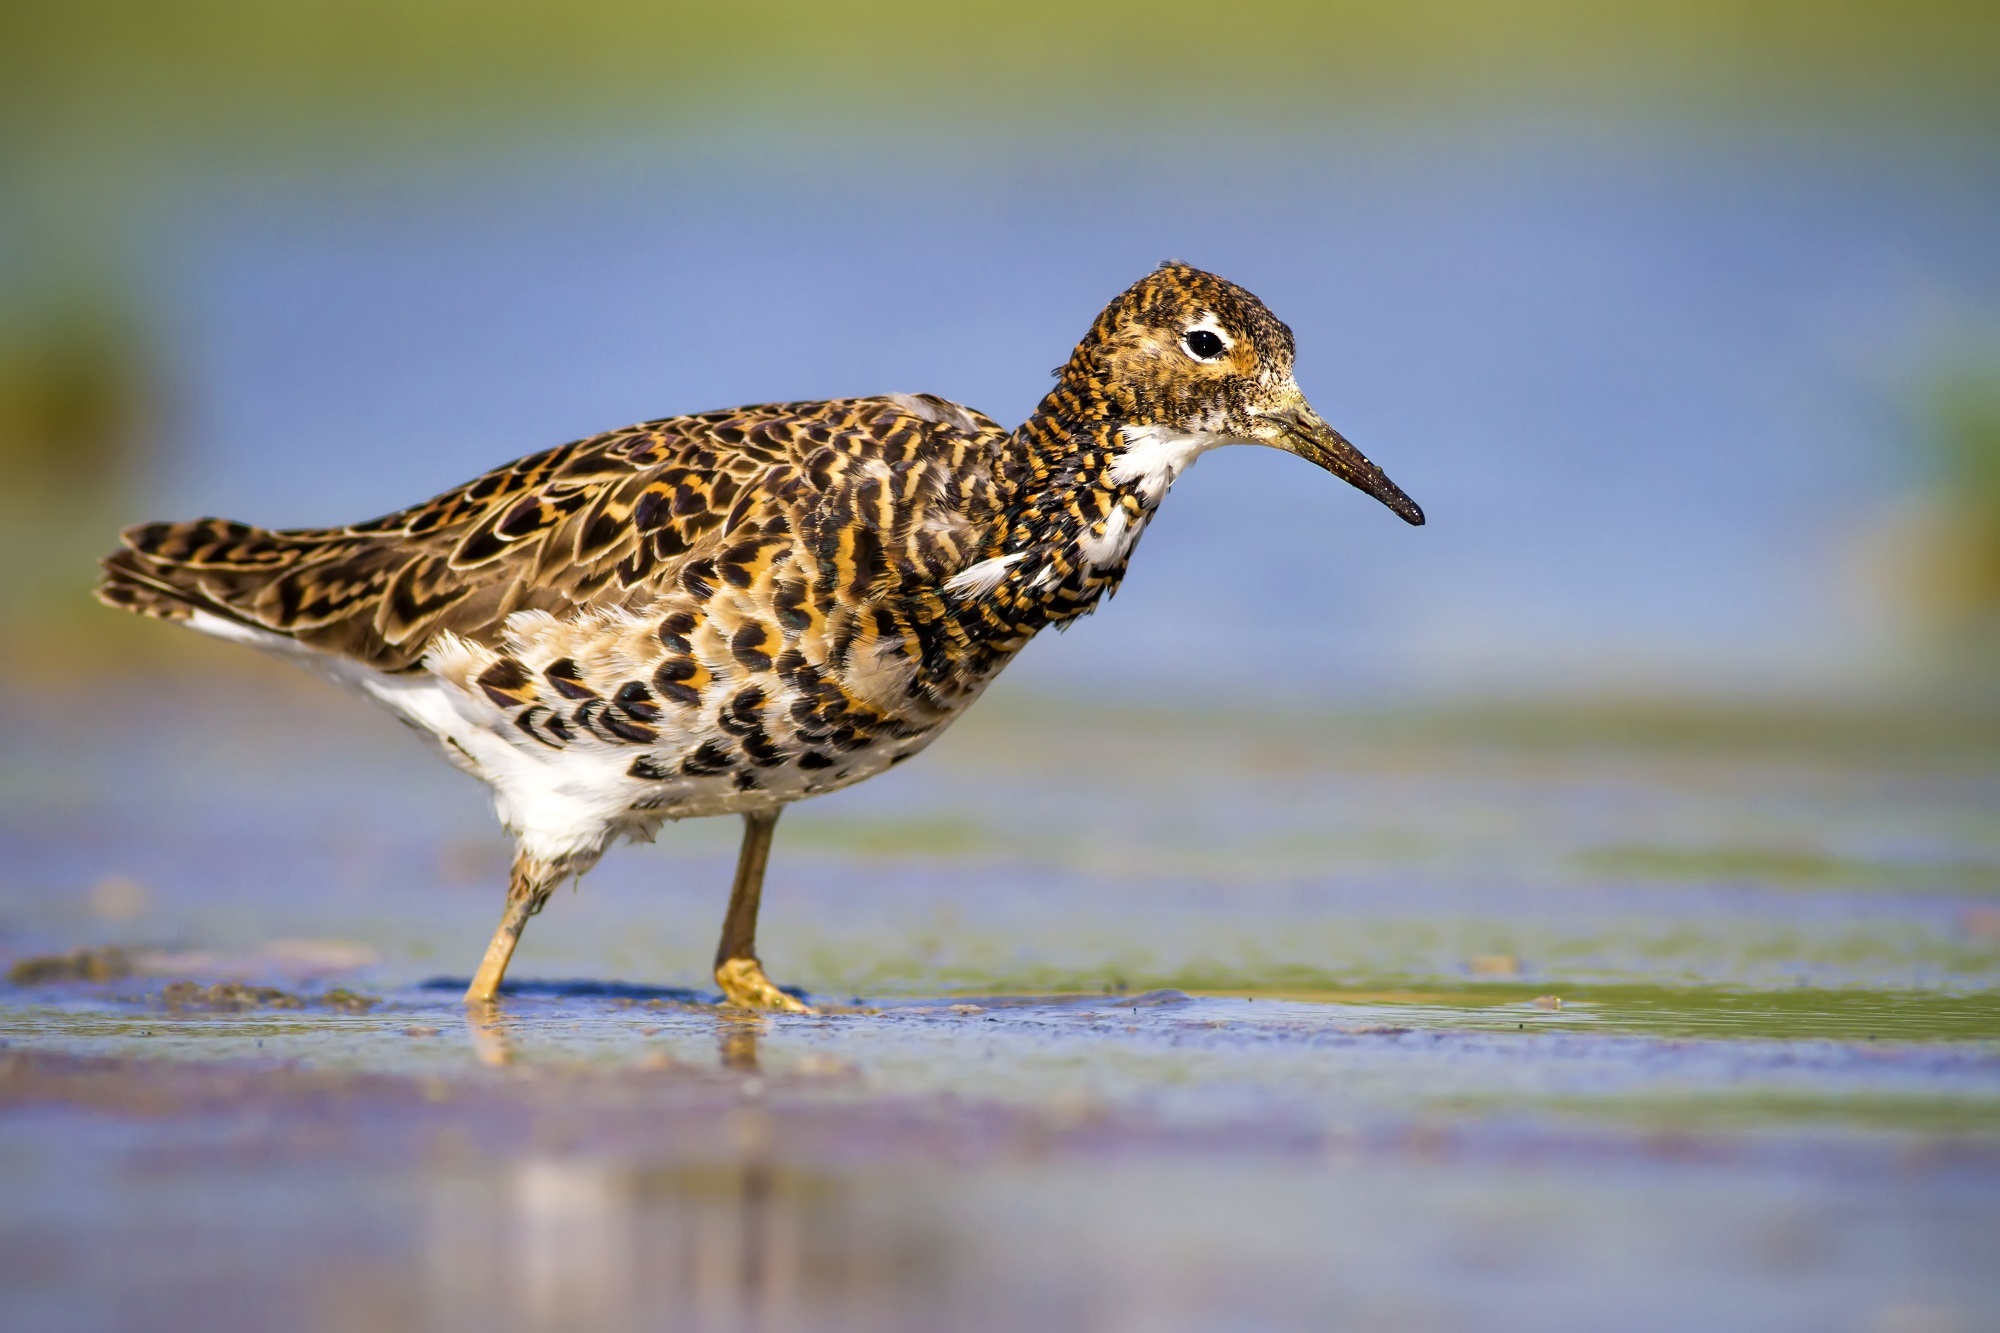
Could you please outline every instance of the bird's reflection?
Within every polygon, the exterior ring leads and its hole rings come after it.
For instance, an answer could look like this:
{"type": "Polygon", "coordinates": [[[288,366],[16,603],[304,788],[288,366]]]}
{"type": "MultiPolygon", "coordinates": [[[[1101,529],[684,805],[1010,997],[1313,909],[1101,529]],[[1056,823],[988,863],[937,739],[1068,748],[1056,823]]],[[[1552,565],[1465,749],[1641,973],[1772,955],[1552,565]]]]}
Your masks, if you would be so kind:
{"type": "MultiPolygon", "coordinates": [[[[427,1297],[439,1326],[550,1329],[646,1327],[757,1329],[827,1323],[865,1327],[911,1326],[912,1306],[940,1293],[947,1246],[928,1205],[886,1209],[866,1178],[790,1165],[781,1121],[763,1099],[760,1043],[772,1025],[760,1015],[720,1011],[713,1022],[719,1068],[745,1077],[742,1098],[717,1107],[722,1138],[687,1159],[684,1140],[664,1131],[658,1144],[668,1163],[607,1159],[583,1149],[530,1155],[482,1169],[456,1170],[438,1179],[430,1191],[425,1251],[427,1297]]],[[[494,1004],[466,1009],[467,1033],[481,1063],[504,1066],[516,1059],[520,1019],[494,1004]]]]}
{"type": "Polygon", "coordinates": [[[940,1294],[948,1241],[935,1227],[934,1206],[862,1207],[860,1180],[788,1166],[768,1155],[756,1154],[717,1164],[644,1167],[579,1157],[535,1156],[505,1165],[490,1175],[464,1175],[438,1184],[431,1195],[425,1252],[428,1298],[439,1326],[550,1329],[649,1327],[748,1329],[807,1326],[938,1327],[907,1316],[940,1294]]]}
{"type": "Polygon", "coordinates": [[[769,1021],[759,1015],[737,1011],[725,1011],[717,1022],[717,1037],[719,1058],[722,1069],[747,1073],[760,1073],[759,1049],[761,1039],[769,1029],[769,1021]]]}
{"type": "Polygon", "coordinates": [[[511,1065],[516,1058],[517,1044],[511,1032],[512,1021],[496,1002],[467,1004],[464,1012],[467,1031],[474,1053],[480,1064],[491,1067],[511,1065]]]}
{"type": "MultiPolygon", "coordinates": [[[[483,1066],[496,1067],[514,1064],[519,1055],[518,1019],[506,1011],[498,1001],[468,1004],[463,1011],[466,1030],[474,1056],[483,1066]]],[[[724,1070],[747,1074],[761,1073],[760,1042],[771,1026],[762,1015],[727,1009],[718,1011],[716,1037],[719,1065],[724,1070]]]]}

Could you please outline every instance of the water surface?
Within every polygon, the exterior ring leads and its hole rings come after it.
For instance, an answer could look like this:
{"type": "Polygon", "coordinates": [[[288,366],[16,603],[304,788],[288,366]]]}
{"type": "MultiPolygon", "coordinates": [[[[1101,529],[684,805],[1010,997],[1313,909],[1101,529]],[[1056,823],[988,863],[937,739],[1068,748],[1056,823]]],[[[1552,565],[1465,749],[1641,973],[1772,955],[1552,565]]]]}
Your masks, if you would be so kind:
{"type": "Polygon", "coordinates": [[[366,707],[299,688],[146,686],[8,718],[0,940],[13,960],[116,945],[122,976],[17,981],[0,1002],[0,1239],[9,1327],[613,1327],[927,1328],[1558,1327],[1989,1328],[2000,1299],[1986,1251],[2000,1208],[2000,751],[1978,727],[1869,716],[1459,712],[1311,720],[1049,703],[1004,687],[917,764],[787,815],[773,862],[761,953],[826,1012],[759,1018],[718,1010],[706,976],[736,832],[721,822],[666,829],[657,847],[622,849],[533,922],[500,1005],[469,1017],[456,998],[498,910],[506,854],[478,790],[366,707]]]}

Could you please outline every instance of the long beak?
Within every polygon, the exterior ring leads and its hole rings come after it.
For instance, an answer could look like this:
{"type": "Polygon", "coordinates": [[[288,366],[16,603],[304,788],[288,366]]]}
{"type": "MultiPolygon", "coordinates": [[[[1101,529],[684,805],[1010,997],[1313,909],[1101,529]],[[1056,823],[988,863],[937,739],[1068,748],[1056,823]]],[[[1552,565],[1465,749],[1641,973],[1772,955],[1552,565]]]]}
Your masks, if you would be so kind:
{"type": "Polygon", "coordinates": [[[1384,474],[1382,470],[1328,424],[1308,405],[1301,404],[1297,407],[1264,413],[1264,419],[1280,427],[1281,435],[1270,442],[1319,466],[1376,499],[1413,526],[1426,522],[1421,508],[1384,474]]]}

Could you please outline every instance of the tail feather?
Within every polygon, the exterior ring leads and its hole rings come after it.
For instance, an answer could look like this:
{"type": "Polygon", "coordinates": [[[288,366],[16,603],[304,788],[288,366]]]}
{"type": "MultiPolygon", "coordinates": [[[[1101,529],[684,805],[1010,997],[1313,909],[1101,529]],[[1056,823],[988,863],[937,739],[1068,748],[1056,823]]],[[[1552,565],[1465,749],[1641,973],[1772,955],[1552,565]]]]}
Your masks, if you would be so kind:
{"type": "Polygon", "coordinates": [[[103,572],[94,591],[98,600],[106,605],[165,620],[186,620],[196,608],[183,592],[143,568],[130,552],[121,550],[104,557],[99,563],[103,572]]]}
{"type": "Polygon", "coordinates": [[[187,622],[200,613],[285,638],[317,651],[352,658],[387,671],[406,670],[420,660],[437,621],[447,612],[465,607],[495,623],[505,615],[509,584],[474,585],[459,576],[427,543],[396,534],[349,529],[274,531],[224,519],[206,518],[181,523],[151,522],[122,532],[122,548],[104,557],[96,595],[103,603],[159,619],[187,622]]]}
{"type": "Polygon", "coordinates": [[[127,529],[121,534],[122,548],[100,559],[102,574],[94,594],[106,604],[158,619],[186,621],[198,610],[252,627],[284,633],[282,627],[268,624],[253,611],[257,595],[271,580],[293,566],[311,543],[232,521],[209,518],[183,523],[150,523],[127,529]]]}

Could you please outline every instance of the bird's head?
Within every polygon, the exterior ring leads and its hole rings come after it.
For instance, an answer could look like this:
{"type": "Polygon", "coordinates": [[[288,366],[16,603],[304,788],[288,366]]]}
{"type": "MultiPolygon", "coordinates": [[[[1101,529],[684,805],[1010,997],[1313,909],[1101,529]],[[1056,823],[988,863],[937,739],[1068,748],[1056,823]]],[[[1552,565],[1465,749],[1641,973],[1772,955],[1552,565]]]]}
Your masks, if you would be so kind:
{"type": "Polygon", "coordinates": [[[1088,411],[1120,421],[1128,450],[1151,448],[1148,459],[1177,459],[1173,473],[1198,453],[1222,444],[1246,443],[1272,446],[1300,456],[1373,496],[1411,524],[1423,524],[1423,511],[1374,464],[1318,415],[1294,381],[1294,335],[1257,297],[1225,279],[1181,263],[1168,262],[1129,288],[1107,306],[1060,373],[1071,396],[1088,411]]]}

